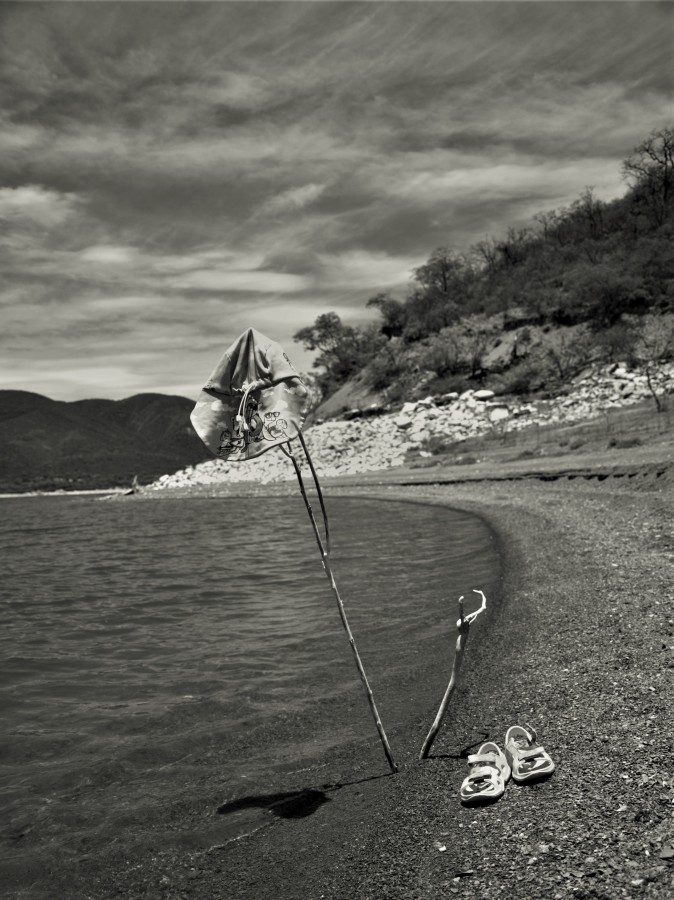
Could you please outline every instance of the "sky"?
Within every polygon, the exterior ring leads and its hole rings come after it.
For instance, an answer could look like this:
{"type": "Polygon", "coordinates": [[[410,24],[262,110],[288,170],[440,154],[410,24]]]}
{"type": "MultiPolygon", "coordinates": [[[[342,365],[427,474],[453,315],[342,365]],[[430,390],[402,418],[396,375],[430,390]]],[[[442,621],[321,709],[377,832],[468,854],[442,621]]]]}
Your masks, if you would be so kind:
{"type": "Polygon", "coordinates": [[[241,2],[0,3],[0,389],[31,390],[62,401],[155,392],[195,397],[227,347],[251,325],[282,344],[298,370],[310,371],[312,357],[292,336],[322,313],[335,311],[346,325],[363,325],[375,315],[366,300],[384,289],[403,300],[413,271],[439,246],[462,253],[479,241],[531,223],[534,214],[570,205],[589,185],[603,201],[626,193],[620,164],[649,133],[673,125],[674,4],[651,2],[415,0],[408,2],[245,0],[241,2]]]}

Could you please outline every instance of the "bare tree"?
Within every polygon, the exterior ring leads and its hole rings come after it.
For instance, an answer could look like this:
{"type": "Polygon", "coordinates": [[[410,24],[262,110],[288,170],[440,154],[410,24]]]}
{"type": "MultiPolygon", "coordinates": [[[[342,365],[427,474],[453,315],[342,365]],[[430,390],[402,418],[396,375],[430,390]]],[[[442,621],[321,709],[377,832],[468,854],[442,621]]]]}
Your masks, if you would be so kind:
{"type": "Polygon", "coordinates": [[[674,194],[674,128],[666,128],[659,131],[652,131],[648,138],[636,147],[631,155],[623,163],[623,176],[633,181],[636,193],[646,204],[656,225],[661,225],[667,217],[670,203],[674,194]]]}
{"type": "Polygon", "coordinates": [[[484,317],[475,315],[465,319],[463,323],[465,336],[464,341],[465,351],[470,370],[471,377],[474,378],[482,372],[483,361],[488,345],[491,333],[484,317]]]}
{"type": "Polygon", "coordinates": [[[533,236],[531,229],[525,227],[517,229],[511,226],[508,230],[506,238],[497,244],[497,249],[500,254],[501,261],[506,268],[517,266],[526,258],[527,250],[532,240],[533,236]]]}
{"type": "Polygon", "coordinates": [[[535,214],[533,218],[541,228],[542,237],[547,240],[555,229],[559,222],[559,216],[557,212],[553,210],[554,211],[542,212],[535,214]]]}
{"type": "Polygon", "coordinates": [[[565,381],[587,362],[589,349],[588,335],[575,333],[572,337],[562,333],[556,342],[547,348],[547,354],[555,369],[560,381],[565,381]]]}
{"type": "Polygon", "coordinates": [[[487,267],[492,269],[495,268],[499,258],[499,254],[497,241],[491,237],[487,237],[484,241],[480,241],[475,245],[475,249],[482,258],[487,267]]]}
{"type": "Polygon", "coordinates": [[[674,319],[667,320],[659,316],[645,316],[634,320],[634,329],[636,333],[636,341],[633,353],[633,359],[640,371],[645,375],[649,390],[653,398],[658,412],[663,411],[663,402],[658,390],[665,365],[674,358],[674,319]]]}

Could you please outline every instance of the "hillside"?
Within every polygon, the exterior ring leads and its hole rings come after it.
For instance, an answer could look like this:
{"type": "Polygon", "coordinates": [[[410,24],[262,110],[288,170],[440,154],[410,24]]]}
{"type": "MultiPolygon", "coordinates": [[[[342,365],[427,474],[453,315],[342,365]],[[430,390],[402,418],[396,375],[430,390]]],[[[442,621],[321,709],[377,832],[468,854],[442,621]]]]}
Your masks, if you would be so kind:
{"type": "MultiPolygon", "coordinates": [[[[484,465],[503,476],[515,469],[545,467],[568,469],[619,465],[671,461],[674,436],[674,363],[662,367],[651,383],[661,407],[659,411],[645,375],[616,365],[591,367],[556,397],[523,400],[517,396],[498,397],[489,390],[457,392],[405,402],[398,410],[331,419],[306,428],[306,442],[319,478],[361,478],[367,473],[409,479],[412,470],[437,472],[458,467],[462,474],[483,471],[484,465]]],[[[216,458],[160,478],[146,492],[196,488],[208,490],[244,482],[271,483],[295,480],[294,469],[283,453],[270,451],[258,459],[235,463],[216,458]]],[[[294,453],[303,466],[303,454],[297,446],[294,453]]]]}
{"type": "Polygon", "coordinates": [[[652,132],[623,163],[623,174],[629,185],[624,196],[607,202],[600,199],[589,186],[568,208],[539,211],[528,224],[516,223],[503,236],[489,237],[469,249],[439,246],[412,273],[405,297],[397,297],[383,290],[364,302],[378,313],[379,319],[357,327],[345,325],[334,311],[319,315],[312,325],[298,330],[293,339],[316,353],[312,388],[323,397],[315,417],[328,418],[374,403],[394,405],[426,395],[488,388],[500,396],[557,393],[589,366],[624,363],[646,375],[674,357],[674,127],[652,132]]]}
{"type": "Polygon", "coordinates": [[[205,460],[210,455],[192,429],[189,418],[193,403],[188,398],[155,394],[141,394],[119,401],[94,399],[71,402],[56,401],[32,392],[7,390],[0,392],[0,492],[60,489],[88,489],[130,485],[135,477],[142,483],[150,482],[163,473],[205,460]]]}

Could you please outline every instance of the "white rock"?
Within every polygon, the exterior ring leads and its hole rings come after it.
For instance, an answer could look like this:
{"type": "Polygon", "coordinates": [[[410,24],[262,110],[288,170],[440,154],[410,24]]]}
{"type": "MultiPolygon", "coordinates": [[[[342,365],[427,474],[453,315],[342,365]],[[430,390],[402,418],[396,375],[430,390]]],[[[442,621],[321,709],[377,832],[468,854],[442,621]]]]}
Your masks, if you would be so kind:
{"type": "Polygon", "coordinates": [[[425,398],[421,400],[419,400],[417,404],[417,408],[424,409],[429,409],[434,406],[434,398],[430,395],[425,398]]]}
{"type": "Polygon", "coordinates": [[[474,399],[481,401],[485,401],[491,399],[495,396],[495,392],[490,390],[483,389],[475,391],[473,395],[474,399]]]}
{"type": "Polygon", "coordinates": [[[510,417],[510,410],[505,406],[494,406],[490,408],[488,415],[491,422],[497,422],[502,421],[510,417]]]}
{"type": "Polygon", "coordinates": [[[422,430],[414,431],[409,436],[411,442],[418,443],[428,440],[430,436],[430,432],[425,429],[422,430]]]}

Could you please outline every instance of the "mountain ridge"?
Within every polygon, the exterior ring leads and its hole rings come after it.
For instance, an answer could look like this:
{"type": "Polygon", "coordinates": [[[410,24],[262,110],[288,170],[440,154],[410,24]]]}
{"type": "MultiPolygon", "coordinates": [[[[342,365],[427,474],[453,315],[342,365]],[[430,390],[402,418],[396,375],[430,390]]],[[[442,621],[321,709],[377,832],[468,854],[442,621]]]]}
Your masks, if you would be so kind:
{"type": "Polygon", "coordinates": [[[210,455],[192,428],[189,417],[194,401],[175,395],[139,394],[120,400],[98,399],[59,401],[31,391],[0,390],[0,491],[7,492],[58,489],[95,489],[129,485],[135,478],[141,483],[150,482],[160,475],[208,459],[210,455]]]}

